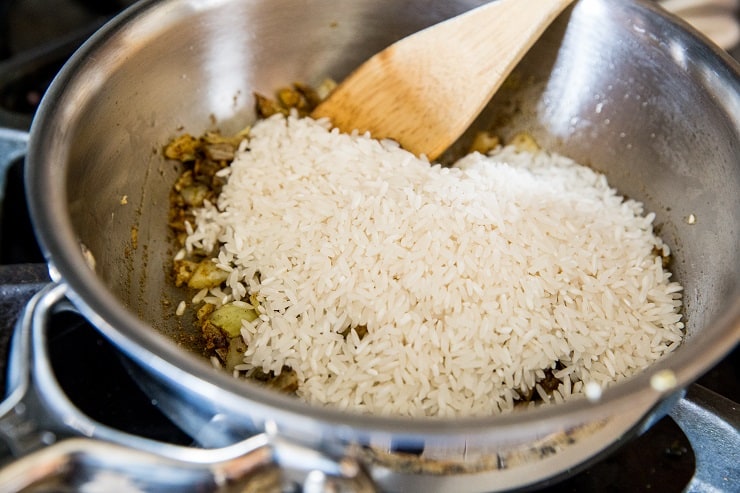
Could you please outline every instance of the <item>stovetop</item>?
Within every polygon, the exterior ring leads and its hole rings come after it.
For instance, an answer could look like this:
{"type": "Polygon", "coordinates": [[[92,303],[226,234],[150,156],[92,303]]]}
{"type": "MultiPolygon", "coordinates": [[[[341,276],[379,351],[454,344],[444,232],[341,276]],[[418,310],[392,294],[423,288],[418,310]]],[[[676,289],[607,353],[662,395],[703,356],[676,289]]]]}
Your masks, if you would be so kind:
{"type": "MultiPolygon", "coordinates": [[[[0,3],[0,128],[28,129],[38,102],[54,75],[77,46],[110,17],[134,2],[123,0],[11,0],[0,3]]],[[[68,313],[55,316],[51,322],[50,358],[60,383],[72,401],[85,413],[101,423],[145,437],[182,445],[192,444],[192,439],[169,421],[131,379],[121,361],[124,357],[82,317],[68,313]]],[[[643,491],[680,492],[690,480],[694,469],[694,453],[686,436],[670,417],[665,417],[643,434],[573,476],[543,490],[550,492],[602,492],[643,491]]],[[[4,190],[0,191],[0,392],[5,388],[5,371],[10,336],[16,319],[26,301],[47,281],[46,269],[28,217],[22,180],[24,162],[21,156],[6,170],[4,190]]],[[[701,378],[699,383],[736,402],[740,402],[739,359],[736,351],[701,378]]]]}

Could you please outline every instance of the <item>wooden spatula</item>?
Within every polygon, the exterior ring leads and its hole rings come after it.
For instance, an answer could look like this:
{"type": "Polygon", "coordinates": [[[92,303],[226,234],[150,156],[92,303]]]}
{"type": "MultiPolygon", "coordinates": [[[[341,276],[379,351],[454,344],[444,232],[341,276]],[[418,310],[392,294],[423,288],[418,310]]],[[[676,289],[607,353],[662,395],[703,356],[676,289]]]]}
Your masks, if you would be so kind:
{"type": "Polygon", "coordinates": [[[373,137],[395,139],[406,149],[418,155],[424,154],[431,160],[435,159],[465,131],[524,55],[550,24],[574,0],[497,0],[408,36],[373,56],[345,79],[312,113],[313,118],[329,117],[335,126],[346,133],[355,130],[370,131],[373,137]]]}

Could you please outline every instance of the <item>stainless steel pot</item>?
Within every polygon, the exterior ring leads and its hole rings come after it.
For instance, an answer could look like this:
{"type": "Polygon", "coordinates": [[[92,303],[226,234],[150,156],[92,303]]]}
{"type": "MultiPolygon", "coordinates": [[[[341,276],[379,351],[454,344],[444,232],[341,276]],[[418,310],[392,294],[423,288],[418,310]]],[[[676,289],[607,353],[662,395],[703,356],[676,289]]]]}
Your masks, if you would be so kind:
{"type": "MultiPolygon", "coordinates": [[[[639,376],[606,390],[597,402],[584,399],[503,416],[449,420],[417,420],[362,416],[319,408],[230,379],[185,347],[194,329],[173,311],[183,295],[167,282],[167,266],[173,253],[166,225],[167,195],[179,169],[161,156],[164,143],[183,130],[196,135],[215,127],[228,134],[253,119],[251,92],[267,93],[291,80],[316,83],[328,75],[338,80],[371,54],[400,37],[481,3],[477,1],[354,1],[339,4],[330,0],[166,0],[140,2],[97,33],[67,64],[48,91],[32,127],[27,178],[32,216],[56,283],[31,305],[20,328],[19,353],[33,354],[34,371],[16,377],[16,388],[38,388],[35,399],[54,413],[68,409],[48,381],[43,359],[44,320],[66,298],[136,363],[131,369],[169,415],[207,447],[225,447],[207,455],[123,437],[78,415],[50,426],[57,434],[71,431],[147,450],[175,468],[198,465],[224,478],[223,460],[252,451],[239,464],[263,467],[276,457],[308,486],[334,481],[349,487],[366,487],[367,475],[384,489],[492,491],[532,485],[569,471],[644,428],[674,405],[682,390],[735,346],[740,336],[740,73],[736,63],[687,26],[648,1],[580,0],[558,20],[516,70],[516,81],[496,96],[474,127],[494,125],[505,136],[519,130],[529,130],[542,145],[606,172],[611,184],[656,212],[661,234],[674,251],[673,272],[685,288],[687,339],[679,350],[639,376]],[[397,452],[424,449],[420,457],[397,452]]],[[[43,442],[43,433],[19,438],[21,454],[43,442]]],[[[96,455],[80,453],[75,442],[60,454],[66,458],[96,455]]],[[[0,410],[18,414],[19,397],[0,410]]],[[[23,460],[3,478],[19,478],[23,460]]],[[[231,463],[227,471],[254,470],[231,463]]]]}

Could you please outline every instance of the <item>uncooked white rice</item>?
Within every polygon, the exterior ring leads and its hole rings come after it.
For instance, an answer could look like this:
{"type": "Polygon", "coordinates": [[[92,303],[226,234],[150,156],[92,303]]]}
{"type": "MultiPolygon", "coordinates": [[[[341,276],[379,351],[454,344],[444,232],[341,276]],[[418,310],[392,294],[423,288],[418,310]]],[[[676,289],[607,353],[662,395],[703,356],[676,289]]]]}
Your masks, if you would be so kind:
{"type": "Polygon", "coordinates": [[[629,377],[676,348],[682,339],[681,288],[663,268],[659,252],[669,252],[652,230],[653,214],[644,215],[642,203],[623,199],[608,185],[605,177],[564,157],[546,152],[522,152],[513,147],[498,148],[490,157],[472,153],[451,168],[428,164],[390,142],[329,130],[328,122],[277,115],[257,123],[228,171],[228,181],[217,203],[199,209],[186,248],[205,248],[230,275],[225,288],[197,294],[192,303],[249,299],[247,292],[256,293],[261,316],[253,322],[243,322],[242,334],[248,346],[241,371],[259,367],[279,373],[285,365],[297,371],[300,396],[310,402],[361,412],[416,416],[486,415],[512,409],[520,393],[533,389],[547,400],[559,402],[583,393],[585,384],[604,386],[629,377]],[[551,368],[562,382],[551,398],[536,382],[551,368]],[[368,332],[362,339],[353,331],[345,338],[342,331],[364,325],[368,332]]]}

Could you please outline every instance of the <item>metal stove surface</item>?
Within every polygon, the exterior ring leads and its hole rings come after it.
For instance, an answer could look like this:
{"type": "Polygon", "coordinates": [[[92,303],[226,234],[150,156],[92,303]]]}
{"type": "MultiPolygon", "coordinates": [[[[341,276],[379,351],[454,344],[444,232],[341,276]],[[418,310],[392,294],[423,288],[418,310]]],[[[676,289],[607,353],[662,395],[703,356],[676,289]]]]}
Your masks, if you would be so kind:
{"type": "MultiPolygon", "coordinates": [[[[110,17],[134,2],[123,0],[7,0],[0,3],[0,128],[28,129],[37,104],[53,76],[76,47],[110,17]]],[[[59,382],[72,401],[87,415],[104,424],[149,438],[182,445],[192,444],[192,439],[169,421],[131,379],[121,361],[122,356],[84,319],[77,315],[61,314],[51,321],[51,360],[59,382]]],[[[694,472],[694,454],[688,439],[670,417],[665,417],[645,433],[566,479],[540,490],[550,492],[621,492],[646,491],[681,492],[694,472]]],[[[10,336],[17,317],[26,301],[49,280],[28,216],[22,180],[24,161],[20,156],[0,172],[0,274],[0,392],[5,390],[5,372],[10,336]]],[[[736,402],[740,402],[738,349],[704,376],[699,383],[736,402]]]]}

